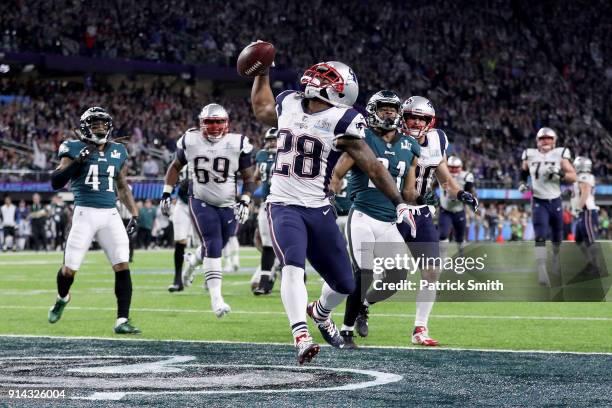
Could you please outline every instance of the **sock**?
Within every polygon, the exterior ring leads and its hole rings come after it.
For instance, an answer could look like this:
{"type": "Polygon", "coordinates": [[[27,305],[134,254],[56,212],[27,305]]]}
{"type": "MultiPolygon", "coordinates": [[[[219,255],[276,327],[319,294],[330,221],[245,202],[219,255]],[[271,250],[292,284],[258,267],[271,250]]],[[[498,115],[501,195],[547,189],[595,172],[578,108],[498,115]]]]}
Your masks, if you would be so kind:
{"type": "Polygon", "coordinates": [[[205,284],[208,288],[211,299],[211,303],[214,304],[223,301],[223,298],[221,292],[222,281],[221,262],[221,258],[205,258],[203,262],[204,267],[205,279],[205,284]]]}
{"type": "Polygon", "coordinates": [[[115,272],[115,294],[117,298],[117,304],[118,308],[117,317],[120,318],[128,318],[131,301],[132,293],[132,283],[129,269],[119,271],[115,272]]]}
{"type": "Polygon", "coordinates": [[[341,331],[352,331],[350,332],[354,331],[354,326],[348,326],[345,324],[343,324],[341,328],[341,331]]]}
{"type": "Polygon", "coordinates": [[[308,328],[306,324],[306,309],[308,301],[308,294],[303,279],[305,269],[290,265],[286,265],[282,269],[283,278],[281,284],[281,297],[292,331],[293,336],[296,337],[304,333],[308,333],[308,328]]]}
{"type": "Polygon", "coordinates": [[[536,242],[535,253],[538,275],[538,279],[540,283],[549,284],[549,280],[547,272],[546,264],[547,258],[547,249],[544,243],[536,242]]]}
{"type": "Polygon", "coordinates": [[[69,276],[71,277],[65,276],[62,272],[62,267],[58,270],[57,279],[57,283],[58,293],[59,297],[65,300],[69,292],[69,290],[74,280],[74,276],[69,276]]]}
{"type": "Polygon", "coordinates": [[[230,256],[231,264],[234,270],[238,270],[240,268],[239,251],[240,247],[238,239],[236,236],[232,236],[229,240],[230,250],[230,256]]]}
{"type": "Polygon", "coordinates": [[[272,269],[274,265],[275,255],[272,247],[265,246],[262,248],[261,261],[261,274],[264,275],[272,276],[272,269]]]}
{"type": "Polygon", "coordinates": [[[175,269],[174,280],[174,284],[182,286],[181,277],[182,273],[182,269],[184,257],[184,253],[186,245],[181,243],[175,243],[174,260],[175,269]]]}
{"type": "Polygon", "coordinates": [[[422,326],[427,327],[428,322],[428,318],[430,314],[433,307],[436,295],[436,289],[423,288],[425,289],[419,289],[416,298],[416,307],[415,326],[422,326]]]}
{"type": "Polygon", "coordinates": [[[331,313],[331,311],[345,300],[347,296],[346,294],[342,294],[332,289],[326,281],[323,285],[321,292],[321,296],[315,304],[314,310],[314,314],[318,319],[325,320],[328,318],[331,313]]]}
{"type": "Polygon", "coordinates": [[[369,287],[373,278],[373,272],[370,270],[357,270],[355,273],[356,290],[347,297],[344,318],[344,325],[347,327],[353,327],[356,319],[363,304],[365,295],[365,292],[369,287]]]}

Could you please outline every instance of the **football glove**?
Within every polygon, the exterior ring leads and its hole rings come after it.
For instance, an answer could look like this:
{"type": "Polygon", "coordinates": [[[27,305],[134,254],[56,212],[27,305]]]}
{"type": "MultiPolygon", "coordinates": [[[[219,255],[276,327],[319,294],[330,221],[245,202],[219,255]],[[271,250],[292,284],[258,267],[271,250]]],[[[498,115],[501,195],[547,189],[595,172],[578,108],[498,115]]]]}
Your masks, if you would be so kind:
{"type": "Polygon", "coordinates": [[[573,197],[573,193],[571,189],[567,189],[562,192],[561,195],[562,200],[569,200],[573,197]]]}
{"type": "Polygon", "coordinates": [[[571,209],[571,213],[574,218],[579,218],[582,211],[579,209],[572,206],[571,209]]]}
{"type": "Polygon", "coordinates": [[[474,212],[478,211],[479,204],[478,200],[475,196],[470,193],[463,190],[460,190],[457,194],[457,199],[467,205],[471,207],[474,212]]]}
{"type": "Polygon", "coordinates": [[[250,196],[246,195],[243,195],[238,203],[234,207],[234,212],[235,218],[240,224],[244,224],[248,220],[249,214],[249,210],[250,196]]]}
{"type": "Polygon", "coordinates": [[[435,192],[433,191],[428,191],[423,195],[418,197],[417,200],[417,204],[422,205],[426,205],[439,206],[440,203],[439,198],[435,192]]]}
{"type": "Polygon", "coordinates": [[[170,193],[164,192],[162,195],[160,202],[160,206],[162,214],[168,217],[170,216],[172,200],[171,195],[170,193]]]}
{"type": "Polygon", "coordinates": [[[89,146],[84,146],[80,151],[75,159],[75,161],[81,164],[85,163],[90,155],[92,154],[93,150],[93,148],[89,146]]]}
{"type": "Polygon", "coordinates": [[[404,203],[400,203],[396,208],[396,214],[397,216],[396,223],[406,222],[410,227],[412,239],[416,237],[416,223],[413,214],[414,210],[415,211],[414,207],[408,205],[404,203]]]}
{"type": "Polygon", "coordinates": [[[518,191],[523,194],[529,190],[529,188],[527,184],[525,183],[520,183],[518,187],[518,191]]]}
{"type": "Polygon", "coordinates": [[[135,217],[132,217],[126,226],[126,231],[128,235],[128,236],[132,237],[136,232],[137,231],[138,217],[134,216],[135,217]]]}

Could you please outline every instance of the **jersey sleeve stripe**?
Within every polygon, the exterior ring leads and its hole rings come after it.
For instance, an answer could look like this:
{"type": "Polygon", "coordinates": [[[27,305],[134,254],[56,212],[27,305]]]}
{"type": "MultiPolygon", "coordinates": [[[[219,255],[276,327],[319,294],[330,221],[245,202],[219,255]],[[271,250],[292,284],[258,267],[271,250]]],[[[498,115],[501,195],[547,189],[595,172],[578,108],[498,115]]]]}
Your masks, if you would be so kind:
{"type": "Polygon", "coordinates": [[[333,169],[341,155],[341,152],[336,152],[338,151],[331,150],[327,159],[326,168],[324,178],[324,191],[327,196],[329,193],[329,185],[331,178],[333,169]]]}
{"type": "Polygon", "coordinates": [[[334,130],[334,135],[336,136],[340,135],[345,134],[347,130],[351,123],[359,113],[359,112],[354,109],[348,109],[339,120],[334,130]]]}
{"type": "Polygon", "coordinates": [[[447,138],[445,134],[442,130],[438,129],[437,128],[437,133],[439,137],[440,141],[440,150],[442,155],[444,155],[446,153],[447,143],[447,138]]]}
{"type": "Polygon", "coordinates": [[[179,161],[180,163],[184,165],[188,163],[184,150],[179,148],[176,153],[176,157],[179,161]]]}
{"type": "Polygon", "coordinates": [[[277,115],[280,116],[282,112],[282,103],[287,96],[291,94],[297,92],[292,90],[291,90],[287,90],[280,93],[280,94],[276,96],[276,105],[277,115]]]}

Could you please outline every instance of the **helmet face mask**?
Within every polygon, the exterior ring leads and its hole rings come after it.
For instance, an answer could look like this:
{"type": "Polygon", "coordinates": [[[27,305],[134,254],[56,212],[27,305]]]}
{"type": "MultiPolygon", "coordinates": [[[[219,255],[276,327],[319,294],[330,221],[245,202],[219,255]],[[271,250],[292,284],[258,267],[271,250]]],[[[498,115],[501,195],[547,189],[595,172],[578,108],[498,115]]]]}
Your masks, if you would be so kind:
{"type": "Polygon", "coordinates": [[[385,130],[391,130],[396,129],[400,126],[401,118],[400,112],[401,106],[401,99],[392,91],[383,90],[373,95],[369,100],[366,106],[367,117],[365,118],[369,127],[385,130]]]}
{"type": "Polygon", "coordinates": [[[214,103],[205,106],[199,115],[200,127],[203,136],[212,142],[216,142],[222,139],[229,131],[229,117],[225,109],[220,105],[214,103]]]}
{"type": "Polygon", "coordinates": [[[316,64],[307,69],[302,76],[300,80],[301,85],[304,87],[303,92],[304,96],[309,99],[316,98],[337,107],[352,107],[357,98],[359,89],[356,76],[350,67],[341,62],[333,61],[329,61],[316,64]]]}
{"type": "Polygon", "coordinates": [[[405,101],[402,105],[402,118],[405,131],[411,136],[417,139],[422,137],[428,133],[430,129],[434,128],[435,124],[435,111],[430,101],[424,97],[418,96],[412,96],[405,101]]]}
{"type": "Polygon", "coordinates": [[[108,142],[113,129],[112,117],[107,113],[105,109],[98,107],[93,107],[86,110],[80,118],[80,123],[79,130],[77,133],[81,140],[87,143],[93,143],[97,145],[103,145],[108,142]]]}

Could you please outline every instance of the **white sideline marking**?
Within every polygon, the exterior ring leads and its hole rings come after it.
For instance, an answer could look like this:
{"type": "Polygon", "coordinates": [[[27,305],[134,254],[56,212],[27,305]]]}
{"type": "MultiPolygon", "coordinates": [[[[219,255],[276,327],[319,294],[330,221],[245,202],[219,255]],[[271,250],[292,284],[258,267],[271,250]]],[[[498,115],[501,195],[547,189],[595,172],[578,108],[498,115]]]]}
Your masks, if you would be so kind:
{"type": "MultiPolygon", "coordinates": [[[[272,342],[249,342],[226,340],[193,340],[171,339],[166,340],[152,339],[144,339],[105,337],[93,336],[89,337],[85,336],[60,336],[38,335],[6,334],[0,334],[0,338],[42,338],[55,339],[78,340],[104,340],[122,342],[164,342],[187,343],[216,344],[249,345],[269,345],[289,347],[295,347],[288,343],[272,342]]],[[[536,350],[528,349],[524,350],[504,349],[461,348],[455,347],[439,347],[399,346],[387,346],[365,345],[359,347],[365,349],[389,349],[424,352],[425,351],[456,351],[463,352],[468,351],[494,353],[512,353],[559,354],[582,355],[599,355],[612,356],[612,352],[590,352],[574,351],[552,350],[536,350]]],[[[322,344],[321,347],[332,347],[326,344],[322,344]]]]}
{"type": "MultiPolygon", "coordinates": [[[[575,317],[553,316],[531,316],[509,315],[431,315],[432,319],[440,318],[443,319],[489,319],[512,320],[559,320],[582,321],[612,321],[612,317],[575,317]]],[[[131,308],[132,311],[139,312],[162,313],[214,313],[210,310],[204,309],[174,309],[152,308],[131,308]]],[[[285,312],[279,311],[258,311],[236,310],[232,309],[231,314],[258,315],[273,315],[286,316],[285,312]]],[[[0,309],[21,309],[48,310],[48,306],[28,306],[6,305],[0,305],[0,309]]],[[[371,313],[370,316],[375,317],[410,318],[415,317],[411,314],[377,313],[371,313]]],[[[70,309],[79,310],[102,311],[116,311],[115,307],[92,307],[70,306],[70,309]]]]}

